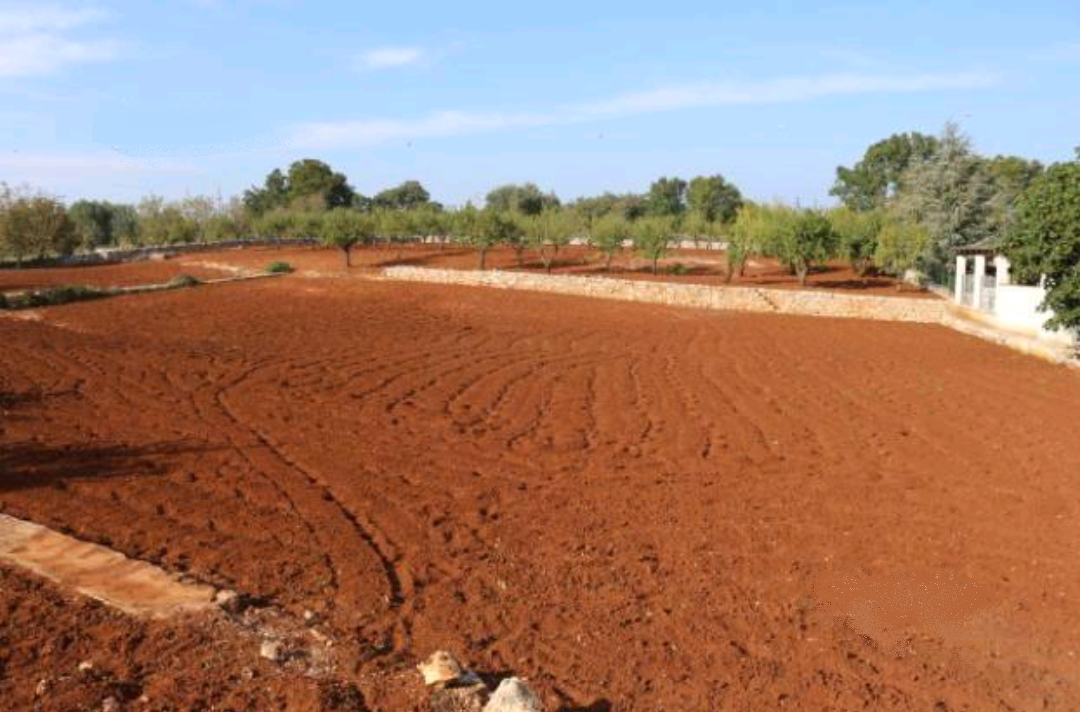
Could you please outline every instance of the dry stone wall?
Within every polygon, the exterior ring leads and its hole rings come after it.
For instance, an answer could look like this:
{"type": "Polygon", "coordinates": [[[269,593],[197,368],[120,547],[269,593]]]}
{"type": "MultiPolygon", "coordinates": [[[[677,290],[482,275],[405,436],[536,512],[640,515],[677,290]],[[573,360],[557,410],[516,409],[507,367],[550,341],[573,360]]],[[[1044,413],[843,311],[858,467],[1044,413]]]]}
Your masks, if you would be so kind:
{"type": "Polygon", "coordinates": [[[783,290],[689,284],[561,275],[547,275],[521,272],[448,270],[402,266],[384,268],[383,275],[388,279],[546,292],[611,299],[710,309],[927,323],[942,323],[945,316],[945,302],[941,300],[853,295],[803,290],[783,290]]]}

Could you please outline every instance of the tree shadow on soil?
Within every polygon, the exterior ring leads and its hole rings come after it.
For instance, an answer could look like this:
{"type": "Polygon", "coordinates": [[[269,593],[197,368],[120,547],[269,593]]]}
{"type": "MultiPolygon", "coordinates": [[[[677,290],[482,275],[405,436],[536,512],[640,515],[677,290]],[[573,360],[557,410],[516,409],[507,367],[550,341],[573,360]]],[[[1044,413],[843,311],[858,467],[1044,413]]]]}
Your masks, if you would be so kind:
{"type": "Polygon", "coordinates": [[[132,446],[120,444],[88,444],[54,445],[31,441],[0,444],[0,492],[47,487],[64,488],[68,480],[91,480],[127,476],[157,476],[165,474],[176,456],[186,453],[205,451],[210,448],[181,443],[160,443],[141,446],[132,446]]]}
{"type": "MultiPolygon", "coordinates": [[[[44,399],[44,392],[39,389],[33,389],[27,391],[17,392],[0,390],[0,412],[5,411],[12,411],[27,405],[41,403],[44,399]]],[[[7,412],[0,414],[0,423],[4,417],[9,415],[7,412]]]]}
{"type": "Polygon", "coordinates": [[[471,249],[446,247],[448,248],[431,253],[414,256],[403,256],[389,259],[375,263],[377,267],[408,266],[422,267],[446,258],[466,255],[475,254],[475,250],[471,249]]]}

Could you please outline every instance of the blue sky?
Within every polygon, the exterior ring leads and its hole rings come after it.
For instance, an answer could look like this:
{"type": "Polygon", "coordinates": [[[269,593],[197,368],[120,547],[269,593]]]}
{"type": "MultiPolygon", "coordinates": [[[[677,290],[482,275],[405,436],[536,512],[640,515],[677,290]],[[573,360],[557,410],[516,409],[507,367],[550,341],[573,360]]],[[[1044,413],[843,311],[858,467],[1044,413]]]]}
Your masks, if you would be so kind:
{"type": "Polygon", "coordinates": [[[652,2],[302,2],[298,0],[178,0],[167,2],[0,2],[0,182],[29,184],[72,200],[82,196],[131,202],[151,192],[174,198],[197,194],[234,194],[261,180],[269,170],[308,155],[328,161],[366,195],[413,177],[448,205],[475,199],[500,182],[531,180],[567,199],[603,191],[643,191],[656,176],[722,173],[753,198],[826,204],[836,165],[855,162],[870,143],[898,131],[938,132],[946,120],[957,120],[984,154],[1013,153],[1049,162],[1070,159],[1080,140],[1080,3],[1072,2],[973,2],[829,4],[782,3],[652,2]]]}

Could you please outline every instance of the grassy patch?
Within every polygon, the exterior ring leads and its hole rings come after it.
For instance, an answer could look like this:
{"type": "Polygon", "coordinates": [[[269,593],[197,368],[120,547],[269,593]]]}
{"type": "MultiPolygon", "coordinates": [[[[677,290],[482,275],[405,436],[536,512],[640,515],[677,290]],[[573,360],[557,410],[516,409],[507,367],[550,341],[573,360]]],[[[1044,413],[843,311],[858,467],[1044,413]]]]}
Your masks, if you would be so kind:
{"type": "Polygon", "coordinates": [[[276,261],[271,263],[265,268],[265,272],[271,274],[287,274],[293,272],[294,268],[289,263],[281,261],[276,261]]]}

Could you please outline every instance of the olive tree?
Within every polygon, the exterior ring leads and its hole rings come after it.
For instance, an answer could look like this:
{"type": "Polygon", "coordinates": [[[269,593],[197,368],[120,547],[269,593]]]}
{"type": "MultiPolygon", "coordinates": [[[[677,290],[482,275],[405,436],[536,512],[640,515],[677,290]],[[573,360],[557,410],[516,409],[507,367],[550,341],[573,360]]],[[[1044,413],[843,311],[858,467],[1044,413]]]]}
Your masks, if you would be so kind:
{"type": "Polygon", "coordinates": [[[41,259],[51,252],[63,255],[72,254],[78,240],[74,225],[61,202],[48,196],[38,195],[18,198],[8,201],[3,213],[2,228],[0,232],[5,250],[14,256],[19,266],[27,255],[35,254],[41,259]]]}
{"type": "Polygon", "coordinates": [[[856,275],[860,278],[864,277],[873,263],[879,237],[883,224],[883,217],[881,211],[877,210],[858,212],[845,205],[829,211],[828,218],[837,237],[839,255],[849,262],[856,275]]]}
{"type": "Polygon", "coordinates": [[[492,209],[478,210],[470,204],[458,211],[455,215],[453,225],[455,239],[476,249],[478,256],[478,269],[486,270],[486,255],[491,248],[500,244],[510,244],[520,232],[520,227],[510,214],[492,209]]]}
{"type": "Polygon", "coordinates": [[[574,236],[582,232],[583,228],[575,213],[568,210],[550,209],[525,219],[524,226],[528,243],[539,253],[546,272],[551,273],[553,262],[560,249],[570,243],[574,236]]]}
{"type": "Polygon", "coordinates": [[[658,274],[658,262],[667,252],[669,240],[673,232],[674,224],[672,220],[664,217],[644,217],[634,223],[632,233],[635,246],[652,264],[652,274],[658,274]]]}
{"type": "Polygon", "coordinates": [[[762,254],[769,234],[769,218],[767,214],[769,207],[755,204],[744,204],[737,212],[727,244],[725,252],[726,261],[725,282],[730,283],[735,275],[742,276],[748,259],[754,255],[762,254]]]}
{"type": "Polygon", "coordinates": [[[617,212],[611,212],[593,221],[589,236],[590,244],[601,252],[605,257],[605,270],[610,271],[611,263],[614,255],[620,251],[625,241],[632,239],[632,224],[627,219],[617,212]]]}
{"type": "Polygon", "coordinates": [[[874,261],[883,270],[901,278],[909,269],[914,269],[925,256],[932,242],[932,236],[926,227],[910,219],[892,213],[883,219],[875,250],[874,261]]]}
{"type": "Polygon", "coordinates": [[[341,249],[344,253],[346,268],[351,267],[351,249],[359,243],[369,243],[375,236],[375,224],[371,217],[349,208],[336,208],[322,215],[321,236],[324,244],[341,249]]]}
{"type": "Polygon", "coordinates": [[[822,262],[834,256],[836,251],[836,236],[828,219],[818,210],[799,210],[781,206],[774,206],[766,212],[766,232],[765,253],[775,257],[796,275],[800,286],[805,286],[808,274],[814,263],[822,262]]]}

